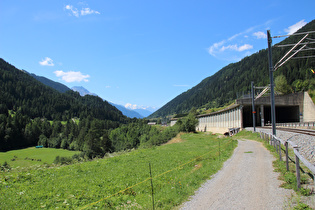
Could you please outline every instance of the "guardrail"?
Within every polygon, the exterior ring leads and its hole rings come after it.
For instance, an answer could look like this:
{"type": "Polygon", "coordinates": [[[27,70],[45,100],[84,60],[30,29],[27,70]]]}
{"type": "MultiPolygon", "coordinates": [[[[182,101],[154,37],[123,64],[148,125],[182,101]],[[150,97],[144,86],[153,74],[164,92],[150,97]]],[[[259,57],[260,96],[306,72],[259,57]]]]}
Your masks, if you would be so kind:
{"type": "Polygon", "coordinates": [[[312,172],[314,183],[315,181],[315,166],[313,165],[305,158],[299,152],[299,147],[291,141],[289,140],[283,140],[271,134],[268,134],[264,132],[260,132],[260,137],[265,140],[269,142],[268,143],[276,148],[277,153],[279,153],[279,158],[281,162],[282,160],[281,148],[281,144],[285,146],[286,162],[286,168],[288,172],[289,170],[289,154],[288,156],[289,144],[290,144],[293,149],[295,155],[296,165],[297,186],[299,190],[301,188],[300,173],[300,166],[299,161],[301,160],[306,167],[312,172]]]}
{"type": "Polygon", "coordinates": [[[315,122],[294,122],[290,123],[276,123],[276,126],[287,127],[305,127],[309,128],[313,127],[314,129],[315,125],[315,122]]]}

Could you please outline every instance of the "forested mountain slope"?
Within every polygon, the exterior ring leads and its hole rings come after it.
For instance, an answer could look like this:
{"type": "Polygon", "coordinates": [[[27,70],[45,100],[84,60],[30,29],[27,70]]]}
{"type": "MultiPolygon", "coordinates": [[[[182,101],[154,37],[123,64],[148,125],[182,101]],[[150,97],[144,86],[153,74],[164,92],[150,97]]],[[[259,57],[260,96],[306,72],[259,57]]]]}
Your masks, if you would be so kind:
{"type": "Polygon", "coordinates": [[[105,135],[107,130],[116,128],[121,124],[131,121],[126,117],[116,108],[100,98],[89,95],[82,97],[78,93],[71,90],[65,93],[61,93],[54,89],[43,84],[35,79],[27,73],[16,68],[0,58],[0,151],[36,145],[39,141],[46,146],[60,148],[58,147],[84,151],[95,151],[98,147],[100,136],[105,135]],[[80,123],[75,123],[73,119],[78,119],[80,123]],[[65,126],[62,126],[62,120],[65,126]]]}
{"type": "MultiPolygon", "coordinates": [[[[194,107],[197,108],[206,108],[219,107],[236,99],[238,94],[244,91],[246,92],[250,90],[251,81],[254,81],[255,86],[264,86],[270,83],[269,79],[268,54],[267,48],[247,57],[236,63],[229,64],[210,77],[206,78],[193,88],[179,95],[165,105],[148,117],[150,118],[163,117],[175,114],[186,113],[194,107]]],[[[315,63],[314,58],[304,58],[302,59],[292,59],[276,71],[274,75],[276,77],[282,74],[286,77],[288,84],[291,85],[293,91],[298,91],[299,88],[294,87],[302,81],[309,85],[315,77],[309,69],[315,67],[315,63]]],[[[273,60],[274,64],[292,47],[279,48],[274,45],[272,49],[273,60]]],[[[315,31],[315,20],[313,20],[298,31],[297,33],[308,31],[315,31]]],[[[279,44],[293,43],[297,43],[304,35],[288,37],[279,44]]],[[[300,52],[298,56],[314,53],[314,49],[313,51],[300,52]]],[[[315,39],[315,34],[311,33],[308,38],[315,39]]],[[[310,46],[314,47],[314,43],[310,46]]]]}
{"type": "Polygon", "coordinates": [[[77,93],[71,90],[64,94],[59,92],[54,89],[47,86],[38,81],[23,71],[17,69],[2,59],[0,59],[0,95],[1,93],[0,103],[1,109],[0,113],[6,112],[8,110],[19,111],[22,115],[26,115],[31,118],[42,117],[51,120],[66,120],[74,117],[85,118],[88,116],[99,119],[104,119],[117,121],[125,120],[125,118],[119,110],[105,101],[98,97],[88,95],[84,97],[82,97],[77,93]]]}
{"type": "Polygon", "coordinates": [[[53,81],[45,77],[34,75],[36,74],[30,74],[32,77],[44,84],[48,86],[53,88],[62,93],[64,93],[70,90],[71,90],[71,89],[64,85],[58,82],[53,81]]]}

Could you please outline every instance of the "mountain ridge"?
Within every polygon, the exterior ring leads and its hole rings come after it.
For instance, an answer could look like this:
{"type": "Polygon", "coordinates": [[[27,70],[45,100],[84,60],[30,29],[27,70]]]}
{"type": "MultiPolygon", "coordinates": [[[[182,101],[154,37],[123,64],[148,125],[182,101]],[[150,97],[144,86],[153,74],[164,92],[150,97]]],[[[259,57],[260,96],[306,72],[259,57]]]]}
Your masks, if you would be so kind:
{"type": "MultiPolygon", "coordinates": [[[[31,76],[35,79],[47,86],[48,86],[60,92],[60,93],[64,93],[71,90],[79,93],[81,97],[82,96],[89,95],[95,96],[99,96],[97,94],[93,93],[92,93],[82,86],[75,86],[70,89],[69,87],[58,82],[56,82],[45,77],[36,75],[28,72],[24,70],[23,71],[31,76]]],[[[141,119],[145,117],[138,112],[134,110],[131,110],[126,108],[122,105],[114,104],[116,103],[109,102],[111,105],[115,107],[120,111],[126,116],[132,118],[137,118],[141,119]]],[[[149,114],[152,114],[152,112],[146,114],[147,117],[149,114]]]]}
{"type": "MultiPolygon", "coordinates": [[[[177,114],[181,114],[189,112],[193,108],[202,108],[207,109],[214,108],[231,103],[243,92],[250,92],[250,81],[254,81],[255,86],[265,86],[269,84],[269,72],[268,53],[267,49],[262,49],[262,50],[244,58],[238,62],[229,64],[221,69],[211,76],[204,79],[194,87],[180,94],[166,104],[147,118],[171,117],[177,114]]],[[[288,84],[292,84],[297,80],[307,80],[312,79],[312,74],[308,69],[312,67],[312,61],[309,59],[291,60],[281,67],[274,73],[274,77],[278,76],[282,74],[286,77],[288,84]]],[[[284,56],[288,49],[284,49],[273,46],[272,49],[273,60],[278,60],[283,56],[284,56]]],[[[315,20],[313,20],[296,32],[315,31],[315,20]]],[[[297,43],[301,37],[299,36],[290,36],[277,44],[293,43],[297,43]]],[[[315,34],[310,34],[309,38],[315,38],[315,34]]]]}

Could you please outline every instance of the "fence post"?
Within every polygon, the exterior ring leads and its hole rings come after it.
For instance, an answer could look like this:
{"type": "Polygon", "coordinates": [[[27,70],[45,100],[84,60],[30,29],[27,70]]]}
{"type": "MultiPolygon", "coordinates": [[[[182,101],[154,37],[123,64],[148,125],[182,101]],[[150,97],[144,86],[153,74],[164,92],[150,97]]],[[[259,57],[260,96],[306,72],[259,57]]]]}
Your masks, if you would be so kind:
{"type": "Polygon", "coordinates": [[[155,209],[154,200],[154,192],[153,185],[152,174],[151,167],[151,163],[149,163],[150,176],[151,182],[151,186],[152,192],[151,190],[152,196],[152,200],[153,210],[155,209]]]}
{"type": "Polygon", "coordinates": [[[274,148],[276,148],[275,140],[272,135],[271,137],[273,144],[274,148]]]}
{"type": "MultiPolygon", "coordinates": [[[[296,163],[296,173],[297,181],[297,185],[298,191],[301,187],[300,178],[300,168],[299,159],[297,155],[295,155],[296,163]]],[[[298,147],[296,146],[293,148],[296,149],[298,152],[298,147]]]]}
{"type": "Polygon", "coordinates": [[[219,138],[219,161],[221,161],[221,157],[220,156],[221,156],[220,151],[220,140],[219,138]]]}
{"type": "Polygon", "coordinates": [[[278,141],[279,147],[279,158],[281,162],[282,160],[281,147],[281,141],[280,140],[278,141]]]}
{"type": "Polygon", "coordinates": [[[289,170],[289,162],[288,149],[288,143],[286,140],[285,144],[286,152],[286,168],[288,172],[289,170]]]}

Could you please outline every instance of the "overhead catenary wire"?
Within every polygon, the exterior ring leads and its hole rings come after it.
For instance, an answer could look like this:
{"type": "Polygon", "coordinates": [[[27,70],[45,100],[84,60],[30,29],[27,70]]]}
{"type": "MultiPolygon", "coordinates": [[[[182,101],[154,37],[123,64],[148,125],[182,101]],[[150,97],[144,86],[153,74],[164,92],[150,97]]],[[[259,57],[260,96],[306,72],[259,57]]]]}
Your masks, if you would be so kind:
{"type": "Polygon", "coordinates": [[[280,64],[275,67],[274,70],[275,71],[285,63],[289,60],[301,50],[305,47],[307,46],[305,45],[303,46],[298,50],[290,56],[284,61],[280,64]]]}
{"type": "MultiPolygon", "coordinates": [[[[254,100],[256,100],[265,94],[270,88],[270,86],[266,86],[268,87],[264,87],[266,88],[257,96],[256,97],[254,100]]],[[[255,86],[255,88],[256,88],[256,87],[255,86]]]]}
{"type": "MultiPolygon", "coordinates": [[[[287,44],[283,45],[273,45],[276,47],[287,47],[297,45],[295,44],[287,44]]],[[[300,45],[313,44],[315,44],[315,42],[305,42],[303,43],[298,44],[300,45]]]]}
{"type": "Polygon", "coordinates": [[[312,56],[305,56],[295,57],[291,59],[296,59],[309,58],[315,58],[315,55],[310,55],[312,56]]]}
{"type": "Polygon", "coordinates": [[[276,69],[278,64],[282,62],[294,49],[310,34],[307,34],[296,44],[282,57],[275,65],[275,69],[276,69]]]}
{"type": "Polygon", "coordinates": [[[291,34],[283,35],[274,36],[271,38],[280,38],[284,37],[293,36],[307,34],[315,33],[315,31],[311,31],[307,32],[303,32],[291,34]]]}

